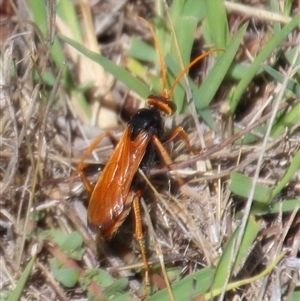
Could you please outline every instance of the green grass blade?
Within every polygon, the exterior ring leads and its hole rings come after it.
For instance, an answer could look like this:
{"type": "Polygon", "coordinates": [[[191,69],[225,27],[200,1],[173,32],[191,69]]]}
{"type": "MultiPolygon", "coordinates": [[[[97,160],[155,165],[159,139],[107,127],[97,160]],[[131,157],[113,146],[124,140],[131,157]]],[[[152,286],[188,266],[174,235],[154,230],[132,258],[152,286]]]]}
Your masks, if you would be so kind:
{"type": "MultiPolygon", "coordinates": [[[[282,260],[286,253],[287,252],[283,252],[277,256],[264,270],[257,275],[256,275],[252,277],[228,283],[225,290],[226,291],[234,290],[241,287],[259,280],[260,279],[271,273],[278,263],[282,260]]],[[[213,297],[217,296],[222,293],[223,289],[222,287],[218,288],[217,288],[201,297],[202,297],[201,300],[212,300],[213,297]]]]}
{"type": "Polygon", "coordinates": [[[193,92],[193,97],[197,110],[199,111],[203,108],[208,107],[227,72],[232,62],[245,33],[247,26],[245,23],[233,38],[225,50],[225,52],[220,55],[215,65],[209,73],[205,80],[202,84],[197,90],[193,92]]]}
{"type": "MultiPolygon", "coordinates": [[[[247,71],[250,65],[251,64],[246,64],[235,62],[233,62],[229,69],[228,74],[227,76],[231,78],[236,80],[240,80],[243,78],[247,71]]],[[[258,68],[260,69],[256,72],[256,76],[260,75],[264,70],[262,69],[264,68],[258,68]]]]}
{"type": "Polygon", "coordinates": [[[231,114],[234,114],[236,108],[244,92],[261,66],[261,65],[269,56],[274,50],[286,37],[295,27],[299,25],[300,14],[298,14],[272,38],[257,56],[249,68],[243,79],[241,80],[236,88],[230,101],[230,110],[231,114]]]}
{"type": "Polygon", "coordinates": [[[300,204],[300,199],[285,199],[281,201],[273,203],[267,206],[262,206],[261,207],[259,203],[254,203],[252,208],[251,209],[252,214],[256,215],[257,216],[261,216],[269,214],[275,214],[291,212],[297,207],[299,212],[300,204]]]}
{"type": "MultiPolygon", "coordinates": [[[[38,26],[42,33],[44,37],[46,37],[47,29],[46,9],[45,0],[38,1],[32,0],[30,0],[29,3],[30,6],[34,17],[35,22],[38,26]]],[[[62,66],[65,60],[66,60],[64,54],[60,45],[57,38],[55,36],[54,41],[54,42],[51,48],[51,55],[58,69],[62,66]]],[[[63,72],[62,80],[65,80],[66,78],[67,73],[67,69],[64,69],[63,72]]]]}
{"type": "MultiPolygon", "coordinates": [[[[187,32],[194,33],[196,30],[197,23],[196,18],[192,17],[179,17],[173,21],[176,37],[179,48],[180,54],[178,54],[178,50],[175,42],[172,38],[171,49],[171,55],[175,60],[179,62],[182,60],[183,64],[177,74],[172,75],[168,72],[168,81],[172,84],[174,80],[177,75],[190,61],[191,52],[194,41],[194,34],[187,34],[187,32]],[[178,55],[180,55],[181,59],[178,58],[178,55]]],[[[174,91],[172,100],[174,101],[177,107],[178,112],[183,112],[184,102],[185,89],[182,85],[177,85],[174,91]]]]}
{"type": "Polygon", "coordinates": [[[239,251],[236,258],[237,259],[231,258],[233,250],[235,247],[235,241],[239,233],[240,229],[239,227],[235,230],[222,254],[221,258],[218,264],[215,274],[212,290],[219,289],[223,287],[225,279],[229,276],[230,271],[230,267],[232,260],[234,260],[234,264],[233,271],[239,265],[246,254],[251,247],[253,242],[257,235],[260,228],[260,223],[256,221],[253,217],[250,217],[247,223],[239,251]]]}
{"type": "Polygon", "coordinates": [[[36,259],[36,255],[35,257],[34,255],[28,263],[25,269],[22,273],[20,278],[15,288],[11,294],[10,295],[7,301],[18,301],[20,298],[23,291],[23,289],[29,277],[34,263],[36,259]]]}
{"type": "MultiPolygon", "coordinates": [[[[252,178],[246,176],[242,174],[235,172],[234,171],[231,175],[231,179],[229,187],[232,192],[240,196],[247,198],[249,194],[252,184],[252,178]]],[[[268,187],[258,183],[257,185],[256,183],[255,191],[253,199],[260,202],[268,204],[267,203],[269,202],[271,195],[271,191],[268,187]]]]}
{"type": "MultiPolygon", "coordinates": [[[[272,12],[276,14],[280,14],[279,2],[276,0],[271,0],[270,3],[270,7],[272,12]]],[[[273,22],[273,29],[275,34],[279,32],[281,29],[281,24],[278,22],[273,22]]]]}
{"type": "MultiPolygon", "coordinates": [[[[181,301],[192,300],[193,297],[201,294],[208,290],[210,286],[212,281],[213,273],[212,269],[208,268],[205,268],[171,285],[173,294],[176,301],[181,301]]],[[[165,289],[160,291],[154,295],[145,299],[148,301],[156,301],[169,300],[169,296],[167,290],[165,289]]]]}
{"type": "MultiPolygon", "coordinates": [[[[286,51],[285,56],[288,61],[290,64],[294,64],[294,67],[295,65],[297,69],[296,70],[298,75],[300,75],[300,67],[299,69],[300,63],[300,53],[298,45],[286,51]],[[294,63],[293,62],[294,58],[297,53],[297,56],[294,63]]],[[[300,20],[299,21],[300,23],[300,20]]]]}
{"type": "Polygon", "coordinates": [[[300,102],[298,101],[292,108],[291,110],[286,113],[280,118],[277,121],[274,125],[271,132],[271,137],[275,138],[279,136],[281,134],[285,132],[287,128],[290,128],[295,125],[299,123],[300,117],[300,102]]]}
{"type": "MultiPolygon", "coordinates": [[[[188,34],[187,36],[187,32],[192,33],[196,32],[197,22],[196,18],[192,17],[184,16],[185,17],[180,17],[176,19],[173,21],[176,37],[180,52],[180,55],[182,59],[184,66],[188,64],[190,61],[191,52],[194,41],[194,35],[192,34],[188,34]]],[[[175,42],[173,37],[171,47],[171,53],[175,58],[178,57],[178,53],[175,42]]]]}
{"type": "MultiPolygon", "coordinates": [[[[284,76],[280,73],[274,69],[267,65],[263,66],[263,69],[271,75],[277,82],[282,83],[283,83],[284,80],[284,76]]],[[[291,91],[293,93],[299,98],[300,98],[300,84],[297,82],[291,79],[289,79],[287,83],[287,89],[291,91]]]]}
{"type": "Polygon", "coordinates": [[[299,170],[300,166],[300,150],[299,150],[294,157],[287,171],[283,177],[279,182],[272,192],[271,196],[273,198],[282,191],[282,190],[289,182],[294,176],[297,170],[299,170]]]}
{"type": "Polygon", "coordinates": [[[283,12],[285,16],[290,16],[292,13],[292,9],[294,2],[294,0],[286,0],[285,2],[284,0],[284,5],[283,12]]]}
{"type": "Polygon", "coordinates": [[[206,0],[205,2],[207,14],[207,20],[208,26],[205,28],[209,29],[209,33],[210,37],[209,40],[213,45],[213,47],[221,48],[225,49],[228,44],[229,40],[229,30],[226,11],[223,0],[206,0]]]}
{"type": "Polygon", "coordinates": [[[148,87],[142,82],[133,76],[126,70],[124,68],[120,67],[108,59],[96,53],[91,51],[75,41],[64,36],[58,33],[59,38],[73,47],[90,59],[99,64],[108,72],[112,74],[114,77],[122,82],[129,88],[135,92],[143,98],[147,98],[151,93],[148,87]]]}
{"type": "Polygon", "coordinates": [[[131,57],[135,59],[150,63],[154,63],[156,59],[157,55],[157,51],[151,46],[143,41],[139,39],[134,37],[131,41],[127,54],[131,57]]]}
{"type": "Polygon", "coordinates": [[[177,17],[182,16],[196,17],[198,23],[200,21],[205,17],[206,13],[205,0],[198,0],[196,4],[194,0],[173,0],[171,8],[170,6],[170,11],[171,19],[174,21],[177,17]]]}
{"type": "Polygon", "coordinates": [[[80,43],[84,42],[82,41],[82,35],[78,18],[74,5],[74,2],[69,0],[62,0],[57,2],[57,15],[61,17],[61,18],[69,28],[73,34],[74,37],[76,37],[76,41],[80,43]]]}

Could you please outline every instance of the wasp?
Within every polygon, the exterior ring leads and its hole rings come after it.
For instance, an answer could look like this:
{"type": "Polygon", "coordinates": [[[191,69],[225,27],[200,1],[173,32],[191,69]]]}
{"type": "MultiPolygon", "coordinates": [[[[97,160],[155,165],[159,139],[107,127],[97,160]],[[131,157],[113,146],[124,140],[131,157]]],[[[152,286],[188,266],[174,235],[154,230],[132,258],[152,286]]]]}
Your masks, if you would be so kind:
{"type": "Polygon", "coordinates": [[[186,72],[195,64],[204,57],[219,49],[213,49],[199,56],[183,69],[177,77],[169,91],[166,87],[166,73],[161,49],[157,38],[151,25],[146,20],[138,18],[147,25],[153,36],[161,63],[161,69],[163,85],[163,89],[162,94],[154,95],[150,95],[146,101],[147,107],[138,110],[136,114],[131,117],[124,131],[104,169],[94,187],[91,186],[84,173],[86,166],[84,160],[101,141],[105,137],[109,137],[113,142],[114,138],[109,132],[103,134],[96,138],[86,151],[77,167],[79,173],[86,188],[90,194],[87,217],[89,227],[93,230],[98,231],[103,239],[110,239],[122,224],[131,210],[133,210],[135,221],[135,235],[140,247],[143,262],[145,271],[145,284],[149,288],[149,267],[143,242],[143,236],[140,207],[140,200],[142,193],[140,189],[136,189],[135,181],[135,177],[139,169],[147,169],[149,159],[154,149],[165,165],[171,168],[172,160],[162,144],[180,135],[186,143],[189,150],[192,150],[188,137],[183,128],[178,127],[165,137],[164,130],[164,115],[170,116],[176,112],[176,106],[171,99],[175,86],[186,72]]]}

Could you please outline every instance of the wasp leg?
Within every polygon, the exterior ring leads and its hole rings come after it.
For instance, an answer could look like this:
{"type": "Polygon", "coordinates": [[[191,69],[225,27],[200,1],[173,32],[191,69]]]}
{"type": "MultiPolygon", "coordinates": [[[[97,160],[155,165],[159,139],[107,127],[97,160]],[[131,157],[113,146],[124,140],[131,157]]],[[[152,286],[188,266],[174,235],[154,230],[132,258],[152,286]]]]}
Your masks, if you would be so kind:
{"type": "Polygon", "coordinates": [[[149,293],[150,289],[149,274],[149,266],[146,254],[144,243],[143,241],[144,237],[142,227],[141,215],[140,208],[140,203],[141,191],[137,191],[135,194],[133,201],[133,211],[135,219],[135,235],[140,247],[145,273],[145,286],[144,295],[142,298],[143,301],[149,293]]]}
{"type": "Polygon", "coordinates": [[[187,146],[188,151],[190,152],[197,153],[192,147],[189,140],[188,136],[184,129],[181,127],[177,127],[168,135],[163,139],[163,143],[164,143],[168,142],[172,140],[179,135],[181,136],[181,137],[185,142],[187,146]]]}
{"type": "Polygon", "coordinates": [[[114,145],[116,142],[116,140],[112,134],[108,132],[105,132],[93,140],[89,147],[85,150],[82,157],[81,158],[80,162],[77,164],[76,169],[77,171],[80,175],[83,183],[87,191],[91,194],[93,190],[93,187],[89,182],[84,172],[84,169],[89,165],[83,162],[92,152],[101,141],[106,137],[108,137],[114,145]]]}
{"type": "MultiPolygon", "coordinates": [[[[168,153],[165,148],[160,141],[157,136],[153,135],[151,139],[151,140],[157,151],[163,161],[163,162],[170,170],[174,171],[173,167],[172,166],[173,161],[168,153]]],[[[183,181],[177,173],[175,171],[175,175],[179,185],[183,185],[184,184],[183,181]]]]}

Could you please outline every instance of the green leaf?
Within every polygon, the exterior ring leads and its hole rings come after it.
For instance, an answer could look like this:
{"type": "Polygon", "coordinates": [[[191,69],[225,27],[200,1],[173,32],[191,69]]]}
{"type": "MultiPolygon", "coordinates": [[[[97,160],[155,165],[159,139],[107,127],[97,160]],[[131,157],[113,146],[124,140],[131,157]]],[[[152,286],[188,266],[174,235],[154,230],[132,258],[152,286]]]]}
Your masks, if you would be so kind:
{"type": "Polygon", "coordinates": [[[249,67],[247,72],[240,82],[236,88],[230,101],[230,105],[231,109],[230,110],[231,114],[234,114],[236,108],[243,94],[257,72],[261,66],[261,65],[269,56],[274,50],[287,36],[299,23],[300,14],[297,14],[289,23],[282,28],[282,30],[277,33],[265,46],[262,50],[257,56],[254,60],[250,67],[249,67]]]}
{"type": "MultiPolygon", "coordinates": [[[[179,62],[182,60],[183,64],[180,69],[176,74],[172,74],[168,73],[168,80],[172,85],[175,78],[178,74],[190,61],[191,52],[194,40],[194,33],[196,29],[197,23],[196,18],[192,17],[180,17],[174,20],[174,28],[179,48],[181,60],[178,56],[178,50],[175,42],[172,38],[171,51],[171,55],[173,59],[179,62]]],[[[185,100],[184,98],[185,92],[185,88],[180,85],[177,85],[174,91],[172,99],[175,103],[177,107],[179,113],[183,111],[184,104],[185,100]]]]}
{"type": "Polygon", "coordinates": [[[81,260],[83,255],[85,251],[85,249],[81,247],[83,243],[83,240],[81,236],[78,232],[72,232],[71,234],[67,236],[66,240],[62,243],[61,248],[61,250],[66,252],[69,257],[76,260],[81,260]]]}
{"type": "Polygon", "coordinates": [[[80,274],[80,270],[77,268],[66,268],[64,269],[60,269],[58,273],[55,276],[56,279],[63,285],[68,288],[71,288],[75,286],[79,278],[80,274]]]}
{"type": "Polygon", "coordinates": [[[130,45],[127,54],[131,57],[135,59],[150,63],[154,63],[157,57],[157,52],[154,48],[138,38],[134,37],[132,37],[130,45]]]}
{"type": "MultiPolygon", "coordinates": [[[[283,83],[284,79],[284,76],[280,73],[274,69],[267,65],[264,65],[263,68],[266,72],[270,74],[277,82],[282,83],[283,83]]],[[[292,79],[288,79],[287,85],[286,88],[296,95],[299,99],[300,97],[300,84],[292,79]]]]}
{"type": "Polygon", "coordinates": [[[287,185],[294,176],[297,171],[300,167],[300,149],[295,155],[288,169],[283,177],[279,182],[275,188],[273,190],[271,195],[272,197],[273,198],[280,193],[283,188],[287,185]]]}
{"type": "Polygon", "coordinates": [[[63,231],[57,230],[45,230],[47,231],[43,231],[40,235],[40,238],[44,239],[47,238],[51,238],[52,241],[59,246],[61,246],[67,238],[67,235],[62,232],[63,231]]]}
{"type": "Polygon", "coordinates": [[[64,242],[63,242],[61,246],[61,250],[66,251],[72,251],[82,246],[83,240],[81,235],[77,232],[72,232],[72,233],[68,235],[64,242]]]}
{"type": "Polygon", "coordinates": [[[122,293],[122,294],[118,296],[113,298],[114,299],[110,299],[110,300],[117,301],[127,301],[132,300],[131,296],[129,295],[132,295],[128,292],[129,293],[122,293]]]}
{"type": "MultiPolygon", "coordinates": [[[[270,3],[270,7],[272,12],[276,14],[280,14],[281,12],[279,5],[279,2],[276,0],[271,0],[270,3]]],[[[281,28],[281,24],[278,22],[272,22],[273,24],[273,29],[275,33],[278,33],[279,32],[281,28]]]]}
{"type": "Polygon", "coordinates": [[[293,292],[290,300],[293,301],[299,301],[300,299],[300,289],[298,285],[297,289],[296,287],[294,292],[293,292]]]}
{"type": "Polygon", "coordinates": [[[70,288],[74,287],[78,280],[80,275],[80,269],[76,268],[66,268],[54,258],[53,258],[49,260],[50,266],[50,268],[56,280],[58,281],[66,287],[70,288]]]}
{"type": "Polygon", "coordinates": [[[92,277],[95,282],[101,287],[105,288],[108,287],[114,283],[114,280],[105,270],[101,269],[96,269],[96,274],[92,277]]]}
{"type": "Polygon", "coordinates": [[[248,220],[240,247],[239,251],[236,258],[232,258],[233,249],[235,248],[235,241],[239,233],[240,229],[238,226],[230,238],[226,247],[223,252],[215,273],[213,285],[211,291],[215,289],[217,290],[223,287],[225,281],[230,275],[230,266],[233,260],[235,261],[233,268],[233,272],[238,266],[242,260],[247,254],[249,249],[251,248],[252,244],[256,237],[260,228],[260,223],[255,221],[254,217],[250,217],[248,220]]]}
{"type": "Polygon", "coordinates": [[[151,93],[148,87],[142,82],[133,76],[127,71],[123,68],[117,65],[108,59],[96,53],[91,51],[75,41],[60,34],[58,34],[59,38],[73,47],[90,59],[99,64],[108,72],[111,73],[114,77],[122,82],[129,88],[135,92],[143,98],[147,98],[151,93]]]}
{"type": "MultiPolygon", "coordinates": [[[[241,63],[233,62],[228,71],[227,77],[230,78],[237,80],[241,80],[244,76],[248,69],[250,65],[251,64],[245,63],[241,63]]],[[[258,76],[264,72],[263,68],[259,68],[255,76],[258,76]]]]}
{"type": "Polygon", "coordinates": [[[70,0],[61,0],[57,2],[57,14],[69,28],[73,35],[76,39],[77,42],[81,43],[83,42],[82,37],[81,29],[80,28],[80,24],[78,20],[78,16],[75,9],[74,2],[70,0]]]}
{"type": "Polygon", "coordinates": [[[221,83],[225,76],[235,56],[247,28],[247,24],[244,24],[241,28],[233,38],[225,50],[225,53],[223,53],[218,57],[217,61],[212,69],[209,73],[204,81],[201,85],[200,88],[193,92],[193,98],[196,107],[199,112],[203,108],[208,107],[221,83]]]}
{"type": "MultiPolygon", "coordinates": [[[[35,22],[35,24],[37,24],[43,35],[43,37],[46,37],[47,29],[46,7],[45,0],[36,1],[34,0],[29,0],[29,4],[31,8],[35,22]]],[[[51,48],[51,55],[58,69],[63,65],[66,60],[62,49],[59,43],[57,38],[55,36],[54,41],[54,42],[51,48]]],[[[64,69],[63,72],[62,80],[66,80],[67,74],[67,69],[64,69]]],[[[50,44],[49,47],[50,49],[50,44]]]]}
{"type": "Polygon", "coordinates": [[[9,296],[8,301],[18,301],[20,298],[23,291],[23,289],[29,277],[34,263],[36,259],[36,256],[33,256],[22,273],[20,278],[17,283],[16,286],[12,292],[9,296]]]}
{"type": "Polygon", "coordinates": [[[228,44],[229,38],[229,30],[226,11],[223,0],[206,0],[205,2],[207,14],[207,18],[208,26],[204,26],[206,29],[206,34],[204,31],[204,35],[207,39],[207,41],[212,43],[213,47],[221,48],[225,49],[228,44]],[[209,34],[209,39],[208,37],[209,34]]]}
{"type": "Polygon", "coordinates": [[[271,133],[271,137],[275,138],[282,134],[288,129],[299,123],[300,117],[300,103],[299,101],[294,105],[293,105],[292,109],[287,112],[280,117],[273,126],[271,133]]]}
{"type": "Polygon", "coordinates": [[[109,296],[111,295],[115,295],[117,291],[118,292],[121,292],[127,288],[129,283],[128,278],[122,278],[115,280],[112,284],[105,289],[105,291],[109,296]]]}
{"type": "MultiPolygon", "coordinates": [[[[292,64],[294,59],[295,55],[297,55],[294,65],[299,67],[300,65],[300,56],[299,47],[297,46],[286,51],[285,56],[290,64],[292,64]]],[[[297,74],[300,75],[300,71],[298,67],[297,70],[297,74]]]]}
{"type": "Polygon", "coordinates": [[[282,213],[291,212],[297,208],[298,206],[298,211],[299,213],[300,203],[300,199],[294,199],[288,200],[290,199],[286,199],[281,201],[272,203],[267,206],[266,205],[262,206],[261,207],[261,203],[254,203],[251,209],[251,213],[257,216],[261,216],[269,214],[275,214],[282,213]]]}
{"type": "MultiPolygon", "coordinates": [[[[240,196],[247,198],[249,194],[252,184],[252,178],[246,176],[239,173],[233,172],[231,175],[231,179],[229,187],[232,192],[240,196]]],[[[268,187],[261,184],[257,183],[255,189],[255,191],[253,199],[260,202],[264,203],[268,203],[270,200],[271,195],[271,191],[268,187]]]]}
{"type": "Polygon", "coordinates": [[[198,20],[196,21],[199,22],[205,17],[206,13],[205,0],[198,0],[196,6],[194,0],[174,0],[171,5],[170,10],[171,19],[174,21],[177,17],[181,16],[185,16],[194,17],[198,20]]]}
{"type": "MultiPolygon", "coordinates": [[[[212,268],[205,268],[193,274],[188,276],[181,280],[171,285],[172,290],[175,300],[176,301],[181,301],[192,300],[193,297],[202,294],[209,289],[212,281],[213,273],[212,268]]],[[[169,296],[167,290],[165,289],[160,291],[154,295],[145,299],[148,301],[156,301],[169,300],[169,296]]]]}

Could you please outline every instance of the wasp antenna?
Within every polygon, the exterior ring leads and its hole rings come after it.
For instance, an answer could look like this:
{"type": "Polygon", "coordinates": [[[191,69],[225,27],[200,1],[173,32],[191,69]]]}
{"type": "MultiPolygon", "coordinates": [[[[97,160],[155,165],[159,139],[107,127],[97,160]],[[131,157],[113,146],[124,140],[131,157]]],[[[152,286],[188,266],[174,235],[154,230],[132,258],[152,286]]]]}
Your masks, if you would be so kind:
{"type": "Polygon", "coordinates": [[[177,76],[174,81],[167,95],[167,96],[170,100],[172,96],[175,88],[177,84],[186,72],[194,65],[199,61],[212,53],[217,52],[224,52],[224,50],[219,48],[214,48],[202,54],[197,57],[191,62],[186,66],[184,68],[177,76]]]}
{"type": "Polygon", "coordinates": [[[161,72],[163,87],[162,95],[166,97],[167,97],[168,93],[167,88],[166,73],[166,69],[163,57],[162,49],[161,49],[159,41],[157,36],[151,24],[145,19],[138,16],[138,19],[144,23],[149,29],[153,37],[158,54],[160,62],[161,68],[161,72]]]}

